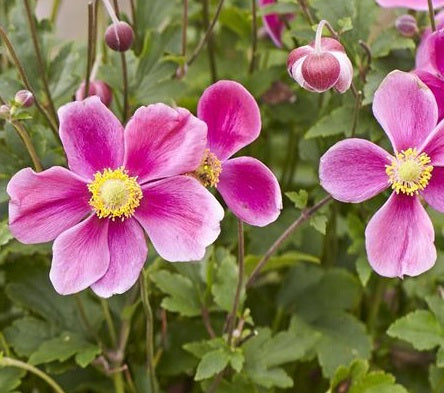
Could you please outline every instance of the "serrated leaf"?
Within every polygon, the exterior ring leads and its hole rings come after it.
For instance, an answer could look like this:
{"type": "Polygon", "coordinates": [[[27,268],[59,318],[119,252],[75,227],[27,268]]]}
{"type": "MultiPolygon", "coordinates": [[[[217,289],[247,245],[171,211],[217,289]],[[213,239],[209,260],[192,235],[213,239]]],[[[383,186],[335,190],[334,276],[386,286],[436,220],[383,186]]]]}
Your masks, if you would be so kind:
{"type": "Polygon", "coordinates": [[[410,343],[418,350],[429,350],[435,347],[444,345],[444,328],[430,311],[422,310],[417,310],[399,319],[392,324],[387,331],[388,335],[401,339],[410,343]]]}
{"type": "Polygon", "coordinates": [[[373,44],[371,45],[372,55],[375,58],[387,56],[392,50],[407,49],[415,50],[415,45],[414,41],[410,38],[406,38],[401,35],[394,29],[388,29],[382,31],[378,36],[373,44]]]}
{"type": "Polygon", "coordinates": [[[219,337],[217,338],[203,341],[186,343],[183,347],[184,349],[200,359],[207,353],[217,349],[226,347],[226,342],[223,338],[219,337]]]}
{"type": "Polygon", "coordinates": [[[302,209],[306,207],[308,200],[308,194],[306,190],[299,190],[298,192],[294,192],[294,191],[290,192],[286,192],[285,194],[294,204],[297,209],[302,209]]]}
{"type": "Polygon", "coordinates": [[[214,376],[220,372],[229,364],[230,358],[227,352],[223,349],[219,349],[206,353],[202,358],[198,366],[194,380],[198,381],[210,378],[214,376]]]}
{"type": "Polygon", "coordinates": [[[309,139],[313,138],[324,137],[335,135],[344,134],[349,130],[352,125],[353,117],[353,113],[354,109],[350,106],[340,106],[318,120],[305,134],[305,138],[309,139]]]}
{"type": "Polygon", "coordinates": [[[310,225],[314,227],[317,231],[324,235],[326,234],[326,230],[328,219],[325,215],[317,214],[310,219],[310,225]]]}
{"type": "Polygon", "coordinates": [[[356,264],[356,268],[358,275],[358,276],[363,287],[366,287],[372,273],[372,270],[367,259],[367,258],[362,256],[357,259],[356,264]]]}
{"type": "Polygon", "coordinates": [[[192,283],[188,278],[176,273],[171,273],[165,270],[162,270],[151,273],[151,278],[154,283],[164,293],[169,296],[162,300],[162,307],[170,311],[179,313],[184,316],[195,316],[200,315],[201,311],[200,312],[201,307],[199,297],[192,283]]]}
{"type": "Polygon", "coordinates": [[[7,393],[11,392],[21,384],[21,378],[25,375],[25,371],[17,368],[8,367],[0,368],[0,392],[7,393]]]}

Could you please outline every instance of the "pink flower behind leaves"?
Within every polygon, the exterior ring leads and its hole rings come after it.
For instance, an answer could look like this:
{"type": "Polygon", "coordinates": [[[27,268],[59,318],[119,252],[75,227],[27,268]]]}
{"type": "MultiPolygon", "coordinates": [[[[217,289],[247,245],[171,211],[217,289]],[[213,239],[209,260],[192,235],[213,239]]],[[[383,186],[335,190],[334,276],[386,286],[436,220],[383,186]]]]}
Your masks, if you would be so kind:
{"type": "MultiPolygon", "coordinates": [[[[428,0],[375,0],[380,6],[388,8],[406,8],[410,9],[423,11],[428,10],[428,0]]],[[[433,0],[433,4],[434,8],[440,7],[444,6],[444,0],[433,0]]]]}
{"type": "MultiPolygon", "coordinates": [[[[263,16],[263,24],[268,34],[272,40],[275,45],[280,48],[282,47],[282,34],[285,28],[285,24],[284,21],[285,19],[289,20],[293,18],[293,14],[288,14],[282,15],[275,13],[271,13],[263,16]]],[[[278,0],[259,0],[259,6],[262,8],[272,4],[276,4],[278,0]]]]}
{"type": "Polygon", "coordinates": [[[394,190],[388,200],[376,213],[369,222],[365,231],[367,255],[371,266],[380,275],[390,277],[416,276],[431,268],[436,260],[436,249],[434,245],[434,231],[431,221],[421,203],[421,196],[430,206],[444,213],[444,122],[437,124],[438,108],[432,93],[415,75],[395,70],[384,79],[374,96],[373,111],[376,118],[388,136],[393,147],[394,155],[388,153],[378,146],[366,140],[354,138],[338,142],[325,153],[321,159],[319,172],[321,184],[338,201],[357,203],[369,199],[390,187],[394,190]]]}
{"type": "Polygon", "coordinates": [[[259,135],[261,127],[260,111],[254,97],[240,84],[233,81],[224,80],[216,83],[206,89],[200,99],[198,106],[198,117],[207,123],[208,129],[208,141],[206,153],[199,168],[194,174],[205,186],[215,186],[232,212],[243,221],[251,225],[260,226],[265,226],[276,220],[282,207],[282,198],[279,185],[273,173],[260,161],[251,157],[241,157],[231,158],[234,154],[255,140],[259,135]]]}
{"type": "Polygon", "coordinates": [[[106,297],[127,291],[136,282],[147,256],[147,247],[144,231],[161,257],[169,261],[186,261],[202,259],[207,246],[214,242],[220,231],[219,223],[223,216],[223,209],[214,197],[194,178],[182,174],[192,171],[198,166],[206,145],[207,128],[204,123],[182,108],[173,109],[161,103],[139,108],[124,129],[112,112],[95,96],[68,104],[59,109],[60,135],[68,160],[70,170],[56,166],[37,174],[29,168],[19,171],[9,182],[7,190],[10,197],[9,210],[10,230],[17,239],[26,244],[54,241],[50,279],[59,294],[73,294],[90,286],[99,296],[106,297]]]}

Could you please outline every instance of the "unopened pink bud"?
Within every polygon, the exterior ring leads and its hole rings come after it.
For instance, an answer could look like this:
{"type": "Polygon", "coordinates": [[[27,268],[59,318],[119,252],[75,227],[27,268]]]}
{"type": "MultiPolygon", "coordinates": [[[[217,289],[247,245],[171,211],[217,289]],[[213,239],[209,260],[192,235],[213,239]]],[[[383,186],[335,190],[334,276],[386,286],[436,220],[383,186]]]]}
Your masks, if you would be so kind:
{"type": "Polygon", "coordinates": [[[416,19],[411,15],[407,14],[398,17],[395,22],[395,26],[398,31],[402,36],[407,37],[411,37],[415,36],[418,32],[418,28],[416,19]]]}
{"type": "Polygon", "coordinates": [[[0,118],[7,118],[10,114],[10,107],[7,105],[1,105],[0,108],[0,118]]]}
{"type": "Polygon", "coordinates": [[[127,51],[132,45],[134,40],[134,32],[131,26],[127,22],[119,21],[121,22],[111,24],[106,30],[105,35],[105,41],[108,47],[109,47],[113,50],[121,52],[127,51]]]}
{"type": "Polygon", "coordinates": [[[21,90],[16,93],[14,100],[17,106],[24,107],[26,108],[32,106],[34,102],[34,97],[32,93],[30,91],[26,90],[21,90]]]}
{"type": "MultiPolygon", "coordinates": [[[[104,82],[100,80],[93,80],[95,81],[90,81],[88,95],[86,96],[92,96],[96,95],[100,98],[103,104],[109,107],[112,101],[112,92],[109,86],[104,82]]],[[[85,81],[81,83],[81,84],[77,90],[74,98],[78,101],[85,99],[85,81]]]]}
{"type": "Polygon", "coordinates": [[[319,54],[315,52],[306,56],[306,57],[302,64],[301,72],[303,77],[306,82],[313,90],[322,92],[332,88],[338,80],[340,73],[340,65],[337,59],[333,55],[328,52],[324,52],[319,54]]]}

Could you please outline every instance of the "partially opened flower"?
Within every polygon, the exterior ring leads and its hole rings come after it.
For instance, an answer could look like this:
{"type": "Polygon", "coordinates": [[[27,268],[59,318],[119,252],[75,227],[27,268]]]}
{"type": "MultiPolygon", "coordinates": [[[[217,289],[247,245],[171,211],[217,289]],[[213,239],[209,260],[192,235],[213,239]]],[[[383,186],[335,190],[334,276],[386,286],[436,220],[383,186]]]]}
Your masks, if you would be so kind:
{"type": "MultiPolygon", "coordinates": [[[[282,47],[282,34],[285,28],[285,21],[293,18],[293,14],[287,14],[283,15],[275,13],[270,13],[263,16],[263,24],[269,36],[272,40],[275,45],[280,48],[282,47]]],[[[272,4],[276,4],[278,0],[259,0],[259,7],[265,7],[272,4]]]]}
{"type": "Polygon", "coordinates": [[[216,83],[206,89],[200,99],[198,106],[198,117],[206,122],[208,127],[208,144],[199,169],[192,174],[206,186],[215,186],[232,212],[243,221],[251,225],[264,226],[276,220],[282,207],[282,198],[279,185],[271,170],[258,160],[251,157],[240,157],[232,158],[233,155],[256,139],[259,135],[261,127],[261,120],[258,106],[252,95],[239,83],[232,81],[224,80],[216,83]]]}
{"type": "Polygon", "coordinates": [[[97,96],[68,104],[59,109],[60,135],[68,160],[70,170],[56,166],[37,174],[29,168],[19,171],[8,184],[7,191],[10,197],[9,211],[10,229],[14,236],[24,244],[54,241],[50,279],[59,294],[71,294],[90,287],[100,296],[105,297],[128,290],[137,279],[147,256],[147,248],[144,230],[160,256],[169,261],[185,261],[202,259],[207,246],[216,239],[220,231],[219,223],[223,216],[223,209],[214,197],[195,179],[181,174],[194,170],[198,166],[206,145],[206,125],[183,108],[174,109],[162,104],[157,104],[139,108],[124,129],[114,114],[105,107],[97,96]]]}
{"type": "Polygon", "coordinates": [[[421,203],[421,196],[430,206],[444,213],[444,122],[436,125],[438,112],[436,102],[432,93],[415,75],[398,71],[394,71],[387,76],[375,93],[373,107],[374,115],[388,136],[395,154],[391,155],[378,146],[366,140],[353,138],[339,142],[329,149],[320,160],[320,176],[321,184],[336,200],[356,203],[364,201],[391,187],[393,191],[387,202],[379,209],[369,222],[365,232],[367,253],[369,261],[374,270],[381,275],[391,277],[415,276],[429,269],[434,265],[437,256],[434,244],[434,230],[430,219],[421,203]]]}
{"type": "MultiPolygon", "coordinates": [[[[428,10],[428,0],[375,0],[380,6],[388,8],[406,8],[416,10],[421,10],[423,11],[428,10]]],[[[440,7],[444,6],[444,0],[432,0],[434,8],[440,7]]]]}
{"type": "Polygon", "coordinates": [[[324,26],[327,22],[324,20],[319,23],[317,30],[315,41],[310,44],[295,49],[289,54],[287,62],[287,69],[291,77],[303,88],[313,92],[321,93],[333,88],[342,94],[350,88],[353,76],[353,68],[343,46],[335,39],[326,37],[322,39],[322,31],[324,26]]]}
{"type": "Polygon", "coordinates": [[[104,104],[108,107],[111,105],[112,99],[112,93],[111,89],[108,84],[103,81],[99,80],[91,80],[89,84],[88,90],[88,94],[85,95],[85,91],[86,85],[85,81],[82,82],[77,90],[74,98],[78,101],[85,99],[88,96],[98,96],[104,104]]]}

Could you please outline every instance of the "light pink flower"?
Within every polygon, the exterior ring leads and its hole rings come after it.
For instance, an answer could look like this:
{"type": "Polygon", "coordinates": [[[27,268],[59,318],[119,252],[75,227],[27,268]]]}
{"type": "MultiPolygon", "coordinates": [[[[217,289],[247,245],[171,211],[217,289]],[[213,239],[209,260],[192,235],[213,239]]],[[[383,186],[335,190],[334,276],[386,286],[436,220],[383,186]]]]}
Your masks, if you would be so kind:
{"type": "Polygon", "coordinates": [[[89,84],[88,94],[85,96],[85,89],[86,85],[85,80],[81,83],[75,94],[75,100],[80,101],[84,99],[88,96],[98,96],[104,104],[108,107],[112,104],[112,93],[111,89],[108,84],[103,81],[99,80],[92,80],[89,84]]]}
{"type": "MultiPolygon", "coordinates": [[[[291,20],[294,16],[290,14],[281,15],[276,13],[271,13],[263,16],[263,24],[268,34],[272,40],[275,45],[280,48],[282,47],[282,34],[285,28],[284,20],[291,20]]],[[[277,0],[259,0],[259,5],[261,8],[271,4],[277,3],[277,0]]]]}
{"type": "Polygon", "coordinates": [[[282,198],[279,185],[273,173],[260,161],[251,157],[240,157],[232,158],[232,156],[259,136],[261,125],[260,111],[254,97],[240,84],[233,81],[224,80],[216,83],[205,90],[198,104],[198,117],[207,123],[208,129],[208,146],[200,168],[193,174],[206,186],[215,186],[230,209],[238,218],[251,225],[264,226],[276,220],[282,207],[282,198]]]}
{"type": "Polygon", "coordinates": [[[291,77],[302,87],[307,90],[314,92],[321,93],[333,88],[342,94],[349,89],[351,85],[353,77],[353,68],[343,46],[335,39],[321,36],[324,27],[327,22],[323,20],[318,24],[315,41],[307,45],[294,49],[289,55],[287,61],[287,69],[291,77]]]}
{"type": "Polygon", "coordinates": [[[375,94],[373,104],[374,115],[390,139],[395,155],[391,155],[378,146],[366,140],[353,138],[339,142],[329,149],[322,157],[319,169],[321,184],[338,201],[358,203],[371,198],[391,186],[394,191],[386,202],[369,221],[365,232],[367,253],[369,261],[374,270],[381,275],[391,277],[416,276],[431,268],[436,260],[436,250],[434,244],[434,231],[431,221],[421,203],[421,197],[436,210],[444,213],[444,122],[437,124],[438,112],[437,105],[432,93],[415,75],[395,70],[386,77],[375,94]]]}
{"type": "MultiPolygon", "coordinates": [[[[405,8],[417,10],[428,10],[428,0],[375,0],[380,6],[388,8],[405,8]]],[[[433,0],[433,4],[434,8],[440,7],[444,6],[444,0],[433,0]]]]}
{"type": "Polygon", "coordinates": [[[147,256],[147,249],[144,230],[160,256],[169,261],[185,261],[202,259],[207,246],[215,240],[220,232],[219,223],[223,216],[223,209],[214,197],[195,179],[181,174],[194,170],[198,166],[206,145],[206,125],[183,108],[174,109],[162,104],[157,104],[139,108],[124,129],[118,120],[96,96],[68,104],[59,109],[60,135],[67,157],[70,170],[56,166],[37,174],[29,168],[19,171],[8,184],[7,191],[10,197],[9,212],[10,231],[24,244],[54,241],[50,279],[59,294],[71,294],[90,287],[100,296],[105,297],[128,290],[136,282],[147,256]]]}

